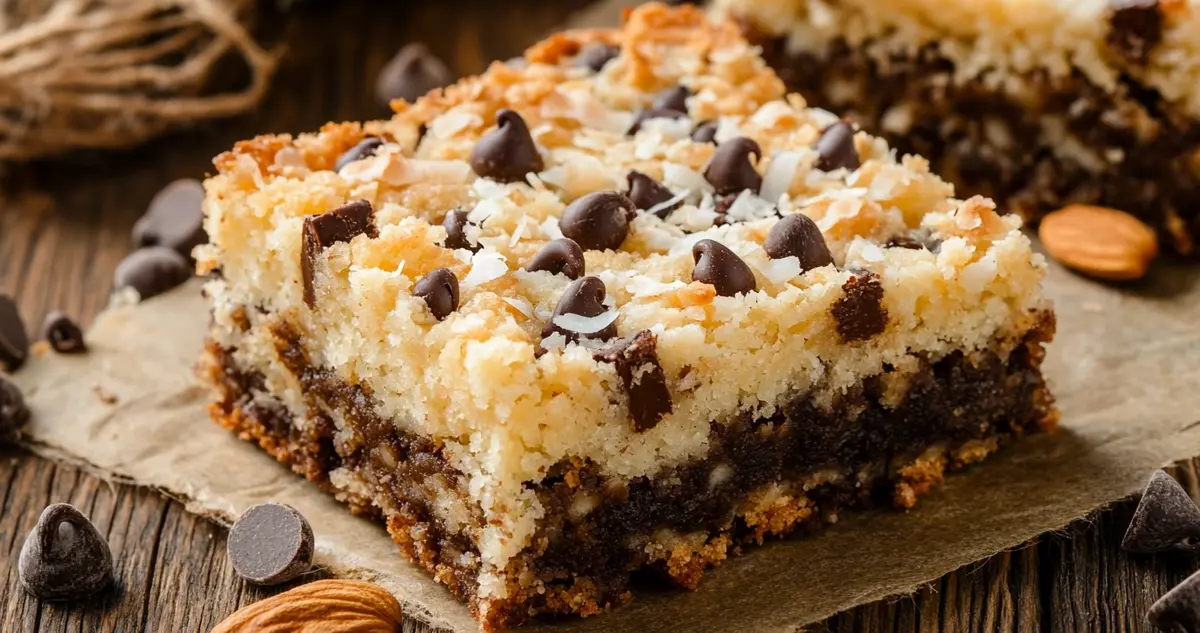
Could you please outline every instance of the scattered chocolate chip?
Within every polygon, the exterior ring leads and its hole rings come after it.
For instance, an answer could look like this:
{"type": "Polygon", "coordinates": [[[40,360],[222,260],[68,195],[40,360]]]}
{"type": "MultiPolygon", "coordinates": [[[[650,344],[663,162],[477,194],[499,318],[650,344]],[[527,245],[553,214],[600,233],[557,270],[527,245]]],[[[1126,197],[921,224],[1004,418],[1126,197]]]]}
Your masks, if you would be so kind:
{"type": "Polygon", "coordinates": [[[367,136],[345,152],[336,160],[334,170],[339,172],[344,167],[349,164],[375,155],[376,152],[385,142],[382,138],[373,136],[367,136]]]}
{"type": "Polygon", "coordinates": [[[655,97],[651,106],[654,109],[678,111],[684,114],[688,111],[686,101],[691,95],[690,89],[682,85],[677,85],[660,91],[655,97]]]}
{"type": "Polygon", "coordinates": [[[629,340],[622,340],[599,351],[595,356],[598,362],[614,363],[627,395],[630,415],[637,433],[651,429],[666,415],[672,412],[672,400],[656,350],[657,337],[650,330],[643,330],[629,340]]]}
{"type": "Polygon", "coordinates": [[[692,274],[692,280],[713,285],[718,295],[727,297],[756,290],[756,282],[753,272],[735,253],[720,243],[710,239],[702,239],[694,245],[692,251],[695,264],[692,274]]]}
{"type": "Polygon", "coordinates": [[[559,221],[559,227],[564,236],[572,239],[586,250],[617,250],[628,235],[630,220],[636,216],[636,204],[623,194],[615,191],[601,191],[587,194],[575,200],[564,211],[559,221]]]}
{"type": "Polygon", "coordinates": [[[920,241],[911,235],[898,235],[891,238],[886,242],[885,247],[892,248],[900,248],[912,250],[925,250],[925,245],[920,241]]]}
{"type": "Polygon", "coordinates": [[[761,148],[755,141],[744,137],[737,137],[721,144],[717,148],[704,172],[705,179],[714,186],[717,193],[721,195],[735,194],[748,189],[755,193],[759,191],[763,180],[751,160],[751,156],[757,158],[761,157],[761,148]]]}
{"type": "Polygon", "coordinates": [[[1146,615],[1148,627],[1166,633],[1195,633],[1200,631],[1200,572],[1196,572],[1166,593],[1150,607],[1146,615]]]}
{"type": "Polygon", "coordinates": [[[301,263],[305,302],[310,307],[314,306],[315,298],[313,282],[315,258],[325,249],[337,242],[348,242],[357,235],[364,234],[371,238],[378,237],[378,230],[374,222],[374,210],[367,200],[355,200],[320,215],[306,217],[303,226],[301,263]]]}
{"type": "Polygon", "coordinates": [[[1106,39],[1108,46],[1128,61],[1142,66],[1147,62],[1152,48],[1161,41],[1164,28],[1164,17],[1159,0],[1110,0],[1109,31],[1106,39]]]}
{"type": "Polygon", "coordinates": [[[793,213],[782,218],[769,232],[763,244],[763,248],[772,259],[780,259],[795,255],[799,260],[802,272],[834,263],[833,259],[821,231],[814,221],[802,213],[793,213]]]}
{"type": "Polygon", "coordinates": [[[403,99],[412,103],[430,91],[451,84],[455,79],[455,75],[444,62],[432,54],[423,43],[410,43],[399,50],[396,54],[382,69],[376,79],[376,96],[380,103],[387,107],[393,99],[403,99]]]}
{"type": "MultiPolygon", "coordinates": [[[[656,206],[667,202],[675,198],[675,194],[669,189],[646,174],[634,170],[627,173],[628,190],[625,195],[634,203],[635,208],[647,211],[656,206]]],[[[658,209],[653,213],[660,218],[665,218],[674,210],[683,204],[682,198],[675,204],[658,209]]]]}
{"type": "Polygon", "coordinates": [[[59,503],[48,506],[43,510],[36,525],[26,538],[19,555],[19,577],[23,587],[32,595],[45,600],[70,600],[84,598],[101,590],[111,582],[113,562],[109,545],[90,520],[69,504],[59,503]]]}
{"type": "Polygon", "coordinates": [[[563,274],[572,279],[578,279],[585,274],[585,262],[583,250],[574,240],[567,238],[558,238],[549,242],[541,248],[526,267],[530,272],[547,271],[553,274],[563,274]]]}
{"type": "Polygon", "coordinates": [[[617,336],[617,328],[615,322],[596,332],[582,333],[562,328],[553,322],[556,317],[566,314],[573,314],[585,317],[595,317],[609,310],[602,304],[606,296],[606,288],[601,280],[593,276],[587,276],[572,282],[564,291],[549,320],[543,330],[543,339],[555,333],[563,334],[569,342],[575,342],[582,338],[601,340],[607,340],[617,336]]]}
{"type": "Polygon", "coordinates": [[[835,302],[831,310],[839,336],[843,342],[861,341],[883,332],[886,328],[888,316],[882,305],[884,290],[877,276],[869,272],[861,272],[854,275],[843,284],[842,288],[844,295],[835,302]]]}
{"type": "Polygon", "coordinates": [[[853,170],[862,165],[854,143],[854,130],[850,123],[842,120],[826,128],[822,133],[816,144],[818,159],[815,164],[816,169],[827,172],[842,168],[853,170]]]}
{"type": "Polygon", "coordinates": [[[171,248],[185,257],[189,257],[194,247],[207,241],[207,237],[202,225],[203,221],[202,205],[205,194],[202,183],[194,179],[180,179],[171,183],[158,192],[151,201],[144,215],[135,223],[132,233],[133,242],[137,247],[160,246],[171,248]]]}
{"type": "Polygon", "coordinates": [[[418,280],[413,288],[413,295],[423,298],[436,319],[440,321],[444,319],[458,308],[460,299],[459,285],[456,276],[447,268],[439,268],[431,271],[418,280]]]}
{"type": "Polygon", "coordinates": [[[454,209],[447,213],[442,223],[443,228],[447,231],[447,237],[444,243],[445,247],[451,249],[465,249],[475,252],[481,249],[480,245],[472,244],[466,236],[466,228],[469,224],[468,218],[469,212],[461,209],[454,209]]]}
{"type": "Polygon", "coordinates": [[[1154,553],[1172,549],[1195,552],[1200,551],[1200,511],[1182,487],[1169,474],[1157,469],[1151,475],[1121,544],[1122,549],[1133,552],[1154,553]]]}
{"type": "Polygon", "coordinates": [[[292,580],[309,571],[312,565],[314,538],[310,525],[304,516],[290,506],[277,503],[263,503],[250,508],[238,518],[228,535],[227,554],[236,573],[248,582],[259,585],[275,585],[292,580]]]}
{"type": "Polygon", "coordinates": [[[42,328],[43,338],[48,341],[52,349],[59,353],[77,353],[85,350],[84,334],[78,324],[63,312],[55,311],[47,315],[42,328]]]}
{"type": "Polygon", "coordinates": [[[698,143],[715,143],[715,138],[718,128],[718,124],[714,121],[707,121],[698,124],[692,132],[690,136],[691,140],[698,143]]]}
{"type": "Polygon", "coordinates": [[[524,181],[528,173],[542,171],[544,162],[523,118],[513,110],[501,109],[496,114],[497,128],[488,132],[479,139],[470,156],[470,163],[473,170],[478,176],[502,182],[513,182],[524,181]]]}
{"type": "Polygon", "coordinates": [[[11,382],[7,377],[0,375],[0,443],[15,438],[28,420],[30,415],[22,393],[15,383],[11,382]]]}
{"type": "Polygon", "coordinates": [[[646,121],[659,118],[678,119],[687,117],[686,113],[677,110],[669,109],[652,108],[650,109],[643,109],[638,111],[630,127],[625,134],[631,136],[639,132],[646,121]]]}
{"type": "Polygon", "coordinates": [[[8,295],[0,294],[0,365],[7,371],[15,371],[24,363],[28,355],[29,345],[28,334],[14,299],[8,295]]]}
{"type": "Polygon", "coordinates": [[[115,288],[132,287],[143,300],[156,296],[184,283],[192,276],[192,269],[187,260],[177,252],[162,245],[138,249],[124,258],[115,269],[113,281],[115,288]]]}
{"type": "Polygon", "coordinates": [[[593,42],[584,46],[575,58],[575,65],[581,67],[585,67],[594,72],[598,72],[603,69],[607,62],[619,55],[620,51],[617,47],[600,42],[593,42]]]}

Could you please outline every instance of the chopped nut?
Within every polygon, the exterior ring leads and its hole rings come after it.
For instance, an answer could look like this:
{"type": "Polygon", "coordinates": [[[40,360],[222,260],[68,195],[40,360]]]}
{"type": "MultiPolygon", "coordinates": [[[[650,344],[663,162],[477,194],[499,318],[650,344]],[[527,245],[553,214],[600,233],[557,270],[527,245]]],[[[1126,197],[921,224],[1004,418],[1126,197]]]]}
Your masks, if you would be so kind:
{"type": "Polygon", "coordinates": [[[1143,277],[1158,253],[1157,239],[1153,230],[1131,215],[1111,208],[1086,205],[1071,205],[1046,215],[1039,228],[1039,235],[1048,253],[1059,262],[1086,275],[1109,280],[1133,280],[1143,277]]]}

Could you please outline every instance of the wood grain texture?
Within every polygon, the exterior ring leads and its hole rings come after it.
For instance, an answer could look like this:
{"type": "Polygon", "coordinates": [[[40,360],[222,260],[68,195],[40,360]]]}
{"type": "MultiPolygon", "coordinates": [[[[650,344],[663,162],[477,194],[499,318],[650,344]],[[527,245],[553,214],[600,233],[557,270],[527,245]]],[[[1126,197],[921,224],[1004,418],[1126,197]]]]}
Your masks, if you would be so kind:
{"type": "MultiPolygon", "coordinates": [[[[30,329],[36,333],[45,312],[60,308],[87,321],[106,303],[113,268],[129,250],[129,230],[155,192],[174,178],[201,176],[210,169],[210,158],[236,141],[260,133],[314,129],[326,121],[372,118],[387,113],[372,97],[374,74],[402,44],[420,39],[461,74],[481,70],[490,60],[511,57],[584,4],[586,0],[443,0],[439,2],[329,1],[303,3],[285,23],[269,25],[289,52],[269,99],[256,113],[170,136],[132,153],[75,155],[67,159],[9,168],[0,173],[0,291],[16,296],[30,329]]],[[[186,513],[183,506],[151,490],[103,482],[78,470],[15,451],[0,452],[0,563],[5,571],[0,587],[0,632],[111,631],[204,632],[239,607],[286,588],[259,589],[237,581],[225,557],[225,529],[186,513]],[[22,542],[46,504],[67,500],[89,514],[113,546],[117,581],[112,589],[87,602],[57,605],[39,602],[20,590],[15,563],[22,542]]],[[[912,596],[866,605],[810,629],[841,632],[1141,631],[1143,613],[1156,598],[1198,567],[1192,558],[1129,556],[1116,547],[1135,506],[1128,501],[1039,540],[952,573],[912,596]]],[[[1176,471],[1195,498],[1200,492],[1197,461],[1176,471]]],[[[428,633],[427,627],[407,622],[405,633],[428,633]]]]}

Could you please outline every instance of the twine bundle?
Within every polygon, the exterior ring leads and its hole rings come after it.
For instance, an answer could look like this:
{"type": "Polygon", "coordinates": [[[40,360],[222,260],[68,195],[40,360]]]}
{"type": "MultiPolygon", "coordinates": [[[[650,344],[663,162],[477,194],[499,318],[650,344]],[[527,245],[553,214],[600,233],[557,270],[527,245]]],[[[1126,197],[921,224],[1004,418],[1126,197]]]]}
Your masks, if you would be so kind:
{"type": "Polygon", "coordinates": [[[133,146],[169,129],[206,119],[230,116],[253,106],[263,97],[277,58],[256,43],[244,23],[256,0],[18,0],[0,3],[0,160],[26,160],[81,148],[116,148],[133,146]],[[227,55],[239,55],[250,71],[246,85],[224,93],[203,92],[212,68],[227,55]]]}

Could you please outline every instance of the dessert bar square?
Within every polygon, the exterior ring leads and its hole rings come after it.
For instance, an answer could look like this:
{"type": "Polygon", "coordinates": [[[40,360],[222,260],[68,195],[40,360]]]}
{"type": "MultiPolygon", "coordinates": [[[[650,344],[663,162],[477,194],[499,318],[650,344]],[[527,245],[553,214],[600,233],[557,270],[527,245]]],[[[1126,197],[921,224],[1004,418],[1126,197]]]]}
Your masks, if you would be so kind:
{"type": "Polygon", "coordinates": [[[211,416],[362,513],[382,519],[402,552],[467,604],[486,629],[495,630],[541,614],[594,615],[630,599],[630,574],[647,569],[688,588],[737,547],[835,520],[843,510],[874,505],[909,507],[947,471],[981,459],[1015,436],[1046,429],[1057,417],[1039,368],[1055,319],[1039,288],[1046,267],[1012,216],[1002,216],[986,198],[959,199],[919,156],[899,156],[887,144],[790,94],[734,23],[710,22],[698,8],[649,4],[631,12],[620,29],[565,32],[415,103],[396,102],[389,121],[329,124],[315,134],[261,136],[217,157],[205,204],[208,243],[196,250],[214,319],[201,372],[215,392],[211,416]]]}

